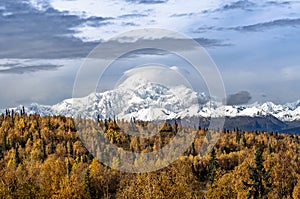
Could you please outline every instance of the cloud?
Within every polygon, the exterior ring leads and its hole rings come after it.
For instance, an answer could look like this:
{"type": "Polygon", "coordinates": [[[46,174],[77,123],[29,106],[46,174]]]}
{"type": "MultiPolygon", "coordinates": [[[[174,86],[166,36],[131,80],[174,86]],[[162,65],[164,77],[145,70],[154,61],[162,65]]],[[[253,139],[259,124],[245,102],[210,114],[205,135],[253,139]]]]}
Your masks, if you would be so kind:
{"type": "Polygon", "coordinates": [[[136,26],[136,27],[139,25],[133,22],[124,22],[123,21],[122,26],[136,26]]]}
{"type": "Polygon", "coordinates": [[[287,1],[280,2],[276,1],[268,1],[264,4],[267,6],[285,6],[293,4],[291,3],[293,2],[287,1]]]}
{"type": "Polygon", "coordinates": [[[111,23],[105,23],[105,27],[98,27],[86,25],[77,25],[73,30],[77,31],[73,35],[74,37],[79,38],[84,41],[101,41],[106,40],[112,36],[125,31],[130,31],[136,28],[136,27],[141,28],[153,27],[162,28],[179,31],[185,34],[191,33],[187,30],[196,22],[197,24],[203,15],[202,13],[204,9],[214,10],[220,3],[218,2],[203,2],[191,1],[189,4],[184,1],[151,0],[126,0],[114,2],[107,0],[100,1],[94,0],[87,2],[83,0],[78,0],[71,3],[67,1],[52,0],[54,1],[50,1],[53,8],[73,14],[81,17],[92,16],[112,17],[113,18],[105,21],[111,23]]]}
{"type": "Polygon", "coordinates": [[[228,4],[226,4],[218,8],[214,9],[208,9],[202,10],[198,12],[194,12],[180,13],[179,14],[177,13],[171,15],[170,17],[191,17],[202,14],[209,14],[227,11],[236,10],[238,9],[246,11],[253,11],[253,7],[254,8],[258,6],[254,3],[250,1],[246,0],[240,0],[238,1],[232,2],[228,4]]]}
{"type": "MultiPolygon", "coordinates": [[[[116,40],[110,40],[102,43],[99,47],[94,49],[92,56],[94,58],[113,58],[120,55],[116,54],[121,51],[125,52],[129,49],[131,53],[129,56],[125,54],[126,56],[131,57],[147,55],[161,55],[163,56],[171,53],[164,50],[163,48],[166,46],[173,49],[175,51],[188,52],[186,51],[191,51],[195,50],[185,47],[190,45],[191,40],[185,39],[169,38],[165,37],[161,38],[143,38],[127,37],[122,39],[116,40]]],[[[193,39],[204,47],[221,47],[231,45],[224,42],[216,39],[200,38],[193,39]]]]}
{"type": "Polygon", "coordinates": [[[93,27],[100,27],[104,26],[111,25],[114,23],[110,21],[114,19],[113,17],[98,17],[92,16],[94,17],[89,17],[85,19],[80,19],[80,22],[81,20],[83,24],[93,27]]]}
{"type": "Polygon", "coordinates": [[[229,4],[224,5],[221,9],[215,10],[218,11],[226,11],[236,9],[240,9],[249,11],[253,10],[251,9],[256,6],[256,4],[250,1],[246,0],[239,0],[241,1],[237,1],[229,4]]]}
{"type": "Polygon", "coordinates": [[[168,0],[126,0],[127,2],[141,4],[159,4],[168,2],[168,0]]]}
{"type": "Polygon", "coordinates": [[[295,27],[300,25],[300,18],[291,19],[287,18],[288,19],[279,19],[267,22],[259,23],[250,25],[234,27],[235,28],[228,28],[230,29],[242,32],[248,32],[263,31],[267,29],[282,27],[295,27]]]}
{"type": "Polygon", "coordinates": [[[124,74],[121,79],[119,79],[118,83],[117,81],[116,88],[128,88],[133,89],[147,83],[152,82],[158,83],[165,86],[169,88],[171,88],[175,86],[180,86],[184,85],[188,87],[190,87],[189,82],[181,76],[177,69],[171,68],[167,68],[163,66],[155,65],[152,66],[150,65],[142,67],[136,68],[135,68],[125,71],[124,74]]]}
{"type": "MultiPolygon", "coordinates": [[[[66,11],[59,11],[53,8],[48,4],[38,1],[32,1],[34,5],[21,1],[2,0],[0,3],[0,7],[13,14],[4,16],[0,14],[0,58],[17,58],[24,59],[29,58],[48,59],[65,58],[86,57],[92,49],[98,45],[100,41],[90,40],[85,40],[84,35],[79,36],[81,31],[77,28],[82,27],[83,31],[87,27],[100,31],[92,31],[92,34],[101,39],[103,35],[103,31],[117,31],[121,29],[140,27],[144,22],[140,19],[148,17],[150,11],[148,8],[147,12],[139,13],[135,10],[129,10],[120,16],[112,17],[91,16],[85,17],[70,13],[66,11]]],[[[198,38],[197,41],[206,47],[219,46],[223,46],[223,42],[215,39],[202,38],[198,38]]],[[[168,1],[135,1],[133,2],[145,3],[149,4],[166,2],[168,1]]]]}
{"type": "Polygon", "coordinates": [[[18,64],[8,64],[4,65],[0,65],[0,74],[21,74],[33,72],[42,71],[55,70],[63,66],[61,65],[55,65],[49,64],[37,65],[25,66],[21,66],[18,64]]]}
{"type": "Polygon", "coordinates": [[[178,14],[173,14],[169,17],[190,17],[195,15],[198,13],[182,13],[178,14]]]}
{"type": "Polygon", "coordinates": [[[204,33],[208,31],[217,30],[224,30],[224,28],[218,28],[214,26],[201,26],[203,27],[199,27],[194,30],[193,29],[193,33],[204,33]]]}
{"type": "Polygon", "coordinates": [[[226,104],[229,105],[236,105],[247,104],[251,99],[252,98],[249,92],[247,91],[240,91],[240,92],[233,94],[229,95],[226,100],[226,104]]]}
{"type": "Polygon", "coordinates": [[[131,14],[127,14],[119,16],[120,19],[124,19],[131,18],[129,19],[133,18],[137,18],[146,17],[149,15],[147,14],[133,13],[131,14]]]}
{"type": "Polygon", "coordinates": [[[278,19],[270,21],[264,22],[248,25],[232,27],[223,27],[209,26],[205,26],[199,27],[192,32],[197,33],[204,33],[208,31],[221,31],[232,30],[242,32],[257,32],[271,29],[275,28],[288,27],[296,27],[300,26],[300,18],[296,18],[292,19],[290,18],[286,18],[284,19],[278,19]]]}
{"type": "Polygon", "coordinates": [[[198,43],[204,47],[219,47],[230,46],[233,44],[228,43],[224,43],[224,41],[217,39],[200,38],[199,38],[195,38],[194,40],[198,42],[198,43]]]}
{"type": "Polygon", "coordinates": [[[104,21],[108,19],[101,18],[91,18],[83,19],[75,15],[69,15],[64,12],[60,12],[52,8],[48,8],[43,11],[37,10],[26,2],[5,0],[0,2],[0,6],[5,7],[5,12],[10,12],[12,15],[0,15],[0,58],[55,58],[78,57],[84,57],[95,47],[97,43],[89,42],[86,43],[71,36],[75,31],[71,29],[86,22],[104,21]]]}
{"type": "Polygon", "coordinates": [[[0,59],[0,77],[2,84],[0,84],[0,91],[2,94],[0,100],[0,107],[3,108],[14,107],[20,105],[20,104],[27,105],[35,102],[41,104],[55,104],[65,99],[72,97],[73,86],[77,72],[84,60],[82,57],[77,59],[53,59],[49,60],[37,59],[0,59]],[[6,69],[11,69],[9,71],[2,72],[6,69]]]}

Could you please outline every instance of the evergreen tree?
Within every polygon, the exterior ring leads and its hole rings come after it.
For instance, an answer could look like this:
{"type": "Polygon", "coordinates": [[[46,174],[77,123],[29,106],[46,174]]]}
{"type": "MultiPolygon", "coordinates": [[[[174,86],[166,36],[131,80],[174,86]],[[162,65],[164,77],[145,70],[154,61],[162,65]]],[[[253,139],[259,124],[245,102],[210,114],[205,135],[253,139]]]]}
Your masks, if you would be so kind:
{"type": "Polygon", "coordinates": [[[18,144],[15,148],[14,159],[16,167],[17,166],[21,163],[21,161],[19,157],[19,153],[18,144]]]}
{"type": "Polygon", "coordinates": [[[73,144],[72,140],[69,140],[68,144],[70,146],[68,148],[70,149],[68,151],[71,156],[73,156],[73,144]]]}
{"type": "Polygon", "coordinates": [[[42,144],[42,151],[43,157],[42,157],[44,161],[47,157],[46,148],[46,144],[44,140],[43,139],[41,140],[42,144]]]}
{"type": "Polygon", "coordinates": [[[242,139],[244,148],[245,147],[247,146],[247,141],[245,136],[243,134],[242,139]]]}
{"type": "Polygon", "coordinates": [[[195,147],[195,146],[194,142],[193,142],[190,148],[191,151],[190,152],[191,155],[196,156],[197,154],[195,147]]]}
{"type": "Polygon", "coordinates": [[[213,148],[210,154],[209,166],[208,170],[209,174],[208,172],[209,176],[208,175],[209,179],[209,183],[212,184],[213,184],[216,176],[216,169],[217,171],[216,164],[216,152],[214,148],[213,148]]]}
{"type": "Polygon", "coordinates": [[[240,144],[241,134],[242,133],[238,130],[240,129],[236,129],[236,143],[239,144],[240,144]]]}
{"type": "Polygon", "coordinates": [[[2,149],[3,151],[7,150],[7,133],[4,133],[2,143],[2,149]]]}
{"type": "Polygon", "coordinates": [[[90,170],[88,167],[84,176],[83,185],[84,183],[84,188],[88,193],[90,190],[90,185],[91,181],[90,170]]]}
{"type": "Polygon", "coordinates": [[[109,123],[106,118],[104,121],[105,129],[105,133],[108,129],[109,123]]]}
{"type": "Polygon", "coordinates": [[[87,168],[83,181],[84,188],[87,194],[88,198],[94,198],[96,197],[94,188],[93,187],[91,182],[92,180],[90,168],[87,168]]]}
{"type": "Polygon", "coordinates": [[[72,166],[68,158],[67,160],[67,175],[69,179],[70,177],[70,175],[72,166]]]}
{"type": "Polygon", "coordinates": [[[21,111],[20,109],[20,114],[21,116],[25,115],[25,109],[23,105],[21,111]]]}
{"type": "Polygon", "coordinates": [[[249,191],[247,195],[248,199],[252,198],[255,199],[262,199],[266,198],[266,196],[271,190],[271,184],[269,181],[270,175],[270,171],[266,171],[263,165],[264,160],[263,159],[262,155],[264,150],[260,147],[258,147],[255,154],[255,167],[248,165],[249,174],[249,178],[252,182],[250,183],[243,181],[243,183],[245,186],[249,191]]]}

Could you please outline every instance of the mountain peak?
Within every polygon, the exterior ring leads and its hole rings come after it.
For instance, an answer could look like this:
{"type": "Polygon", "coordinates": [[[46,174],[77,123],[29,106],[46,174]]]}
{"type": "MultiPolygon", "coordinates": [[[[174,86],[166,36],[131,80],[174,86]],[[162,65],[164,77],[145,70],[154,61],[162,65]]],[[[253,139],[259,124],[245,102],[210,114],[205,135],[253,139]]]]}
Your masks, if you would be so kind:
{"type": "MultiPolygon", "coordinates": [[[[208,118],[213,117],[238,117],[242,116],[255,117],[259,117],[271,115],[282,121],[291,121],[300,120],[300,100],[294,103],[290,103],[283,105],[277,105],[272,102],[256,103],[249,105],[222,105],[209,98],[203,93],[197,93],[190,88],[182,85],[169,87],[158,82],[144,81],[144,83],[136,84],[137,80],[128,80],[118,85],[115,89],[99,93],[94,92],[87,96],[80,98],[73,98],[64,100],[61,102],[52,106],[41,105],[34,103],[26,108],[27,113],[37,113],[41,115],[63,115],[71,117],[81,116],[87,118],[95,118],[99,115],[103,119],[116,117],[120,119],[130,120],[130,118],[134,117],[141,120],[162,120],[195,116],[208,118]],[[136,85],[135,88],[131,85],[136,85]]],[[[20,111],[23,106],[17,106],[14,110],[20,111]]],[[[6,111],[2,110],[3,114],[6,111]]]]}

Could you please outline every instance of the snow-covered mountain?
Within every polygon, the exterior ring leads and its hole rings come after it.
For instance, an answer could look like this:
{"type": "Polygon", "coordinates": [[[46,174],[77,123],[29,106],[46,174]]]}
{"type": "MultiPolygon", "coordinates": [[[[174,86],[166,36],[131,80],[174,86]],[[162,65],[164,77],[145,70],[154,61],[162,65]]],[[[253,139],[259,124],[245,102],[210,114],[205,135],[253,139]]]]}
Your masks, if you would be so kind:
{"type": "MultiPolygon", "coordinates": [[[[147,82],[143,84],[135,87],[135,89],[131,89],[127,86],[120,86],[116,89],[100,93],[92,93],[86,97],[80,98],[67,99],[53,106],[41,105],[35,103],[25,108],[27,113],[37,113],[41,115],[63,115],[71,117],[80,116],[86,118],[96,118],[98,114],[102,118],[115,118],[129,120],[133,117],[144,121],[172,119],[196,116],[207,117],[220,117],[224,116],[231,117],[247,116],[254,117],[259,117],[271,115],[282,121],[293,121],[300,120],[300,100],[294,103],[290,103],[282,105],[277,105],[271,102],[261,103],[256,103],[248,105],[222,105],[211,100],[202,93],[197,93],[188,87],[182,86],[177,86],[169,88],[163,85],[156,83],[147,82]]],[[[17,111],[21,110],[22,106],[14,108],[17,111]]],[[[5,110],[0,111],[5,113],[5,110]]]]}
{"type": "Polygon", "coordinates": [[[190,109],[192,110],[198,104],[196,93],[190,89],[183,87],[168,88],[162,85],[154,83],[148,83],[133,89],[135,90],[119,87],[119,88],[101,93],[93,93],[83,98],[69,99],[57,104],[52,107],[54,114],[62,114],[68,116],[79,116],[96,118],[99,113],[101,118],[111,118],[115,117],[122,119],[130,120],[130,118],[135,117],[144,120],[157,120],[161,118],[166,119],[173,118],[182,113],[186,110],[190,109]]]}
{"type": "Polygon", "coordinates": [[[277,105],[272,102],[259,103],[257,102],[252,104],[246,105],[235,105],[231,106],[227,105],[220,106],[216,108],[211,110],[212,112],[212,117],[225,116],[231,117],[246,116],[254,117],[261,116],[266,116],[271,115],[282,121],[290,122],[291,121],[299,121],[300,119],[300,100],[296,101],[298,102],[283,104],[285,105],[277,105]]]}

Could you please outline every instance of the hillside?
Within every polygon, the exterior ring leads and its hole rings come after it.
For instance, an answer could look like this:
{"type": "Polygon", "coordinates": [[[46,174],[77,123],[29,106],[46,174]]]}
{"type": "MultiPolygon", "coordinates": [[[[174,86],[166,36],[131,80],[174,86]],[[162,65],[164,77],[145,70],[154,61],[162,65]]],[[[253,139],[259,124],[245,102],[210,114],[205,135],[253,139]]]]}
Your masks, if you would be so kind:
{"type": "MultiPolygon", "coordinates": [[[[212,152],[199,156],[200,149],[206,146],[214,132],[204,128],[194,129],[197,133],[192,144],[181,157],[167,167],[159,170],[147,173],[123,173],[118,171],[118,158],[114,157],[115,161],[112,169],[100,163],[87,150],[79,138],[73,119],[62,116],[45,116],[10,113],[0,116],[0,139],[1,143],[0,158],[0,198],[7,198],[140,198],[147,198],[151,197],[160,198],[221,198],[245,198],[250,189],[246,188],[243,182],[251,182],[249,166],[255,166],[254,157],[258,148],[263,149],[263,166],[270,174],[271,191],[267,194],[267,198],[300,198],[300,183],[299,136],[273,133],[257,132],[244,132],[236,130],[222,130],[218,141],[214,147],[214,155],[212,152]]],[[[153,124],[140,121],[131,123],[109,120],[91,121],[87,120],[85,124],[97,122],[103,130],[97,133],[103,133],[111,142],[125,150],[137,152],[144,154],[156,150],[170,142],[182,127],[164,123],[161,130],[154,136],[143,138],[127,136],[123,129],[118,128],[118,123],[129,129],[133,126],[148,126],[153,124]]],[[[88,136],[93,134],[95,130],[91,129],[83,133],[88,136]]]]}

